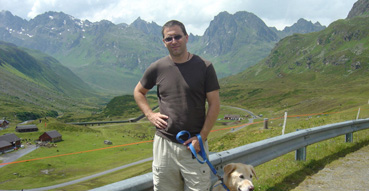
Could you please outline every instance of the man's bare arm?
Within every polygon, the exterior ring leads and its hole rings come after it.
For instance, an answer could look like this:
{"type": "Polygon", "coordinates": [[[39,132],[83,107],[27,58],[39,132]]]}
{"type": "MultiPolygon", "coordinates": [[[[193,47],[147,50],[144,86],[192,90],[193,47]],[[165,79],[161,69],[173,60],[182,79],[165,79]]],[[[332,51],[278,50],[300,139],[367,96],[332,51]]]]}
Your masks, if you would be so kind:
{"type": "Polygon", "coordinates": [[[166,128],[167,124],[166,119],[168,119],[168,116],[153,112],[148,103],[147,98],[146,100],[146,95],[149,90],[143,87],[139,81],[134,90],[134,98],[137,104],[140,109],[149,120],[152,124],[159,128],[166,128]]]}

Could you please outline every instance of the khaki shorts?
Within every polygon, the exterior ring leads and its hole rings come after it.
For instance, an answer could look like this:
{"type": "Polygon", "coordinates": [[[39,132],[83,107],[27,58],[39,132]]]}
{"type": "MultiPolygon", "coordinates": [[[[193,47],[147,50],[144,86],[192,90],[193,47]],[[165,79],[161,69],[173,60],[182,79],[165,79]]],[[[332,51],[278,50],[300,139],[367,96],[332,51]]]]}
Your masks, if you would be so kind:
{"type": "MultiPolygon", "coordinates": [[[[155,135],[153,147],[153,166],[152,164],[153,175],[154,191],[205,191],[210,190],[211,183],[210,176],[211,171],[207,163],[201,164],[196,160],[198,159],[193,159],[192,155],[190,150],[187,150],[187,147],[181,144],[170,141],[163,138],[159,136],[155,135]]],[[[207,141],[203,144],[207,154],[208,154],[208,146],[207,141]]],[[[202,160],[201,156],[199,159],[202,160]]]]}

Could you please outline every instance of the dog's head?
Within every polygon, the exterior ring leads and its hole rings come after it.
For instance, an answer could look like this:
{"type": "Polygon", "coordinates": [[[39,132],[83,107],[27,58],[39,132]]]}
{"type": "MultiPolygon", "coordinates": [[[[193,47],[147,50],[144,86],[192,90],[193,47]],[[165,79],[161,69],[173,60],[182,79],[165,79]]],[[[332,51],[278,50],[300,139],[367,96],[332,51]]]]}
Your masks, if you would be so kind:
{"type": "Polygon", "coordinates": [[[231,164],[227,164],[224,168],[224,182],[230,191],[253,191],[254,189],[253,183],[251,182],[253,177],[257,178],[253,166],[240,163],[229,163],[231,164]]]}

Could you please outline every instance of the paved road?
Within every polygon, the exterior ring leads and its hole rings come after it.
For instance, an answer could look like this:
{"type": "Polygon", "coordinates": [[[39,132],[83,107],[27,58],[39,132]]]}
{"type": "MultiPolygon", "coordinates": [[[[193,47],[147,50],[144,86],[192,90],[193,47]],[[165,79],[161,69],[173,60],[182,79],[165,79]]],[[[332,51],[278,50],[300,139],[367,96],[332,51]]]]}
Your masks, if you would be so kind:
{"type": "MultiPolygon", "coordinates": [[[[1,163],[9,163],[15,161],[19,158],[37,149],[35,145],[30,145],[25,148],[20,149],[17,151],[9,153],[3,154],[5,155],[0,155],[0,160],[4,161],[1,163]]],[[[0,169],[1,168],[7,165],[0,165],[0,169]]]]}
{"type": "Polygon", "coordinates": [[[249,113],[252,117],[247,120],[249,120],[249,124],[246,124],[231,130],[231,132],[235,132],[247,126],[252,123],[253,123],[253,120],[259,118],[261,118],[250,111],[242,108],[230,106],[226,106],[222,105],[222,107],[228,107],[239,110],[249,113]]]}
{"type": "Polygon", "coordinates": [[[260,118],[260,117],[256,115],[252,112],[248,110],[242,108],[231,106],[226,106],[222,105],[222,107],[229,107],[235,109],[241,110],[248,113],[253,117],[251,118],[256,118],[254,119],[259,118],[260,118]]]}

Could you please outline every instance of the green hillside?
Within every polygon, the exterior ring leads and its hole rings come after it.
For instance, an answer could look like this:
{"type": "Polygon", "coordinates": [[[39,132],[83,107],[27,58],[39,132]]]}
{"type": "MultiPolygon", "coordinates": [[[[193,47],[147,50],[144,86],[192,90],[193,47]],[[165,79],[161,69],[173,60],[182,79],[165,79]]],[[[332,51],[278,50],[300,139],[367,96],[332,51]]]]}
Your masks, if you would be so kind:
{"type": "Polygon", "coordinates": [[[38,51],[20,48],[10,43],[0,42],[0,96],[1,106],[0,117],[4,117],[11,118],[15,115],[20,113],[29,112],[30,116],[34,115],[42,117],[51,111],[56,112],[78,111],[84,108],[90,108],[92,104],[88,103],[98,99],[98,97],[89,86],[68,69],[60,64],[57,60],[38,51]]]}
{"type": "MultiPolygon", "coordinates": [[[[143,113],[141,111],[135,101],[133,95],[124,95],[122,96],[118,96],[113,98],[112,100],[108,102],[102,113],[102,116],[111,118],[113,117],[120,118],[125,117],[125,119],[131,118],[135,118],[143,113]]],[[[156,106],[157,105],[157,101],[156,92],[149,92],[147,96],[148,101],[151,107],[152,108],[156,106]]]]}
{"type": "MultiPolygon", "coordinates": [[[[133,89],[141,77],[143,68],[145,68],[154,60],[166,54],[159,37],[154,37],[148,34],[147,36],[134,27],[124,27],[110,23],[106,21],[106,23],[94,26],[86,30],[86,32],[76,40],[75,46],[65,48],[64,52],[59,51],[51,54],[62,63],[69,68],[78,76],[90,85],[95,90],[102,92],[108,92],[112,94],[118,95],[122,93],[131,94],[133,89]],[[147,41],[154,41],[148,44],[147,41]]],[[[69,38],[68,34],[64,40],[66,44],[69,38]]],[[[105,23],[103,21],[99,23],[105,23]]]]}
{"type": "Polygon", "coordinates": [[[231,104],[237,103],[251,110],[257,110],[264,113],[280,113],[286,111],[292,111],[295,113],[309,113],[317,111],[332,111],[345,108],[348,108],[368,102],[369,96],[369,86],[368,82],[369,66],[369,30],[367,27],[369,23],[368,17],[358,17],[350,19],[336,21],[323,31],[306,34],[296,34],[282,39],[271,52],[269,56],[256,65],[236,75],[221,80],[221,97],[224,102],[231,104]]]}

